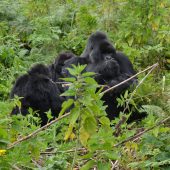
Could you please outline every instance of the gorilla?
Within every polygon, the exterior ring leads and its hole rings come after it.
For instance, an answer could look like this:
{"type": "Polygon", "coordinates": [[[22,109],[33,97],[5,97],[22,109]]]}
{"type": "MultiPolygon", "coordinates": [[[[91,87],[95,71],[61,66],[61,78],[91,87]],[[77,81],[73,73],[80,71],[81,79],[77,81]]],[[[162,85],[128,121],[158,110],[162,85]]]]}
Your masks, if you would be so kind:
{"type": "Polygon", "coordinates": [[[57,117],[61,109],[61,106],[63,99],[59,96],[60,94],[59,90],[56,84],[52,82],[50,69],[46,66],[42,64],[37,64],[32,67],[28,72],[28,73],[21,76],[17,79],[12,89],[10,94],[10,98],[13,99],[15,95],[21,97],[20,102],[21,100],[21,109],[17,106],[12,110],[11,114],[14,115],[20,113],[23,115],[25,115],[29,113],[28,111],[29,107],[33,109],[33,111],[37,111],[41,119],[41,126],[45,125],[47,123],[48,119],[45,113],[46,112],[50,109],[51,109],[52,115],[53,117],[57,117]]]}
{"type": "MultiPolygon", "coordinates": [[[[86,46],[84,51],[83,52],[80,57],[73,57],[65,61],[62,71],[64,73],[68,76],[66,69],[68,66],[69,68],[71,64],[87,64],[86,68],[85,70],[89,72],[96,72],[95,79],[98,83],[102,85],[113,86],[125,80],[130,77],[136,73],[131,62],[130,61],[127,56],[126,56],[121,52],[116,51],[112,44],[111,43],[108,39],[106,35],[102,32],[97,31],[97,32],[92,34],[89,38],[86,46]]],[[[137,82],[137,78],[133,78],[133,79],[121,85],[110,92],[103,95],[102,99],[108,107],[107,107],[106,111],[108,116],[110,120],[112,120],[117,116],[119,115],[120,111],[123,111],[123,108],[119,107],[117,107],[117,102],[116,98],[118,97],[127,90],[131,86],[135,85],[137,82]]]]}
{"type": "MultiPolygon", "coordinates": [[[[92,71],[96,73],[96,78],[97,82],[102,84],[106,83],[109,86],[113,86],[128,78],[136,73],[133,68],[133,66],[127,56],[120,52],[117,52],[110,42],[109,41],[107,37],[104,33],[98,31],[90,36],[86,47],[83,53],[80,57],[85,59],[88,60],[88,64],[86,68],[86,71],[92,71]]],[[[122,85],[115,89],[112,93],[121,93],[125,90],[129,88],[130,85],[138,83],[137,82],[137,78],[135,78],[130,81],[122,85]]]]}
{"type": "Polygon", "coordinates": [[[71,59],[71,58],[76,57],[73,53],[69,52],[62,52],[64,53],[60,53],[59,56],[57,56],[54,62],[50,65],[49,66],[50,71],[52,75],[52,80],[55,82],[60,80],[58,79],[62,77],[62,68],[64,65],[65,61],[71,59]]]}
{"type": "MultiPolygon", "coordinates": [[[[60,53],[56,58],[53,63],[48,66],[52,76],[52,81],[56,83],[58,82],[62,82],[63,81],[59,78],[64,78],[63,74],[62,73],[62,69],[64,65],[65,61],[70,59],[76,57],[73,53],[69,52],[62,52],[64,53],[60,53]]],[[[62,84],[58,83],[60,84],[57,84],[58,88],[59,88],[60,94],[64,92],[64,87],[63,89],[62,84]]]]}

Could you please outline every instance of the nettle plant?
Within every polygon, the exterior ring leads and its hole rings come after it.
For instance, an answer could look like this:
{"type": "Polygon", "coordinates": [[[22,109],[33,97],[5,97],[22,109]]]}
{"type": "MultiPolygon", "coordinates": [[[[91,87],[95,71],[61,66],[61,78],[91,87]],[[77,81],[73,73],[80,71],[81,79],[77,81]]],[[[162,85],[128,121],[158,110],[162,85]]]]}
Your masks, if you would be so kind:
{"type": "MultiPolygon", "coordinates": [[[[69,123],[68,127],[65,131],[65,135],[64,139],[67,140],[71,139],[75,139],[76,143],[75,153],[72,162],[72,168],[76,166],[88,169],[92,167],[103,168],[105,167],[107,169],[111,167],[111,160],[116,160],[120,157],[119,153],[119,149],[114,147],[114,146],[118,141],[123,139],[133,134],[132,132],[116,138],[113,134],[114,134],[115,130],[114,125],[112,128],[110,120],[107,117],[105,110],[107,106],[104,106],[104,102],[101,100],[102,96],[101,92],[103,88],[97,84],[97,83],[91,76],[95,74],[91,72],[86,72],[82,73],[86,66],[78,65],[77,67],[73,65],[73,68],[67,68],[72,76],[72,77],[63,79],[67,82],[69,82],[69,87],[67,91],[62,95],[68,97],[68,100],[63,103],[63,108],[60,114],[60,117],[71,105],[73,106],[70,112],[69,123]],[[83,147],[85,150],[82,155],[79,149],[83,147]]],[[[126,125],[127,127],[126,121],[122,128],[122,132],[127,131],[126,125]]],[[[115,124],[121,120],[118,118],[112,123],[115,124]]],[[[122,114],[119,116],[122,117],[122,114]]]]}

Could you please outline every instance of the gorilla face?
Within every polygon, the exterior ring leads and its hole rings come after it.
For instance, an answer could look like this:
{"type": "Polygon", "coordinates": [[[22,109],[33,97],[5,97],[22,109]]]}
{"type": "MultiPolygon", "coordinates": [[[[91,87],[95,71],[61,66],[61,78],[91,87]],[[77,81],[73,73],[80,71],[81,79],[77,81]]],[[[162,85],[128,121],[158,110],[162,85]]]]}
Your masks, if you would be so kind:
{"type": "Polygon", "coordinates": [[[90,63],[97,63],[105,59],[102,57],[106,57],[106,55],[114,54],[115,52],[115,50],[111,43],[108,41],[107,37],[104,33],[100,32],[95,32],[97,33],[94,33],[89,37],[87,45],[83,53],[80,57],[83,58],[88,58],[90,63]]]}
{"type": "Polygon", "coordinates": [[[98,62],[95,62],[87,65],[86,70],[86,71],[91,72],[95,72],[96,74],[96,78],[97,80],[100,76],[103,79],[107,80],[117,77],[120,73],[120,68],[118,62],[114,59],[112,54],[102,54],[100,60],[99,58],[98,62]]]}

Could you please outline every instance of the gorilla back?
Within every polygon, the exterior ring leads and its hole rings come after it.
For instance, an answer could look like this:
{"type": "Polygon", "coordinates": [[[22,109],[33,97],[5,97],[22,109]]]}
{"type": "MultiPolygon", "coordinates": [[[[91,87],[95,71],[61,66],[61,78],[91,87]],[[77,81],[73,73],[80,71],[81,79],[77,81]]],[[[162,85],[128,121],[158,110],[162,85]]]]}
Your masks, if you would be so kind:
{"type": "Polygon", "coordinates": [[[28,110],[30,106],[34,110],[32,111],[37,111],[40,117],[42,122],[41,123],[42,126],[46,124],[48,120],[46,115],[45,112],[46,112],[50,109],[51,109],[52,115],[53,117],[57,117],[61,109],[62,99],[59,95],[60,95],[59,89],[58,89],[57,85],[52,82],[51,80],[51,76],[49,68],[42,64],[38,64],[34,66],[28,71],[28,73],[18,78],[12,89],[10,97],[14,99],[14,95],[16,95],[23,98],[20,99],[21,103],[21,109],[16,106],[17,107],[13,108],[11,115],[20,113],[24,115],[29,114],[28,110]]]}

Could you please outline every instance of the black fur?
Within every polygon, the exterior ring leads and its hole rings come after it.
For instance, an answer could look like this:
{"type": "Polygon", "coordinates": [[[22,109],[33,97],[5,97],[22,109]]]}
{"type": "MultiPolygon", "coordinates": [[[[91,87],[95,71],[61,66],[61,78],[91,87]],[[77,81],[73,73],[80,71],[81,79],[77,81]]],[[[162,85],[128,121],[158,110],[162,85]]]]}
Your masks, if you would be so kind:
{"type": "Polygon", "coordinates": [[[41,126],[45,125],[47,122],[47,117],[45,113],[46,112],[50,109],[51,109],[52,115],[53,117],[57,117],[61,109],[62,99],[59,95],[60,95],[59,89],[58,88],[56,84],[51,81],[51,74],[49,68],[42,64],[37,64],[30,69],[27,74],[25,74],[19,77],[13,87],[10,96],[12,98],[14,98],[14,95],[21,97],[21,109],[20,109],[16,106],[12,111],[12,115],[20,113],[24,115],[28,114],[28,108],[31,107],[34,111],[38,111],[38,113],[42,121],[41,126]]]}
{"type": "MultiPolygon", "coordinates": [[[[63,69],[64,70],[72,64],[78,65],[76,64],[78,63],[83,64],[87,64],[86,71],[95,72],[96,74],[95,78],[98,83],[104,85],[113,86],[125,80],[136,73],[133,68],[133,66],[127,56],[120,52],[117,52],[113,46],[109,41],[106,35],[102,32],[97,32],[93,34],[89,37],[89,38],[85,49],[80,57],[74,57],[66,61],[64,66],[63,69]]],[[[115,118],[123,109],[124,108],[117,108],[117,103],[118,105],[116,98],[120,96],[125,90],[129,89],[130,85],[135,85],[137,82],[137,78],[135,78],[130,81],[127,82],[116,88],[110,92],[105,94],[102,99],[104,100],[106,105],[108,105],[106,111],[108,115],[108,116],[111,120],[115,118]]]]}

